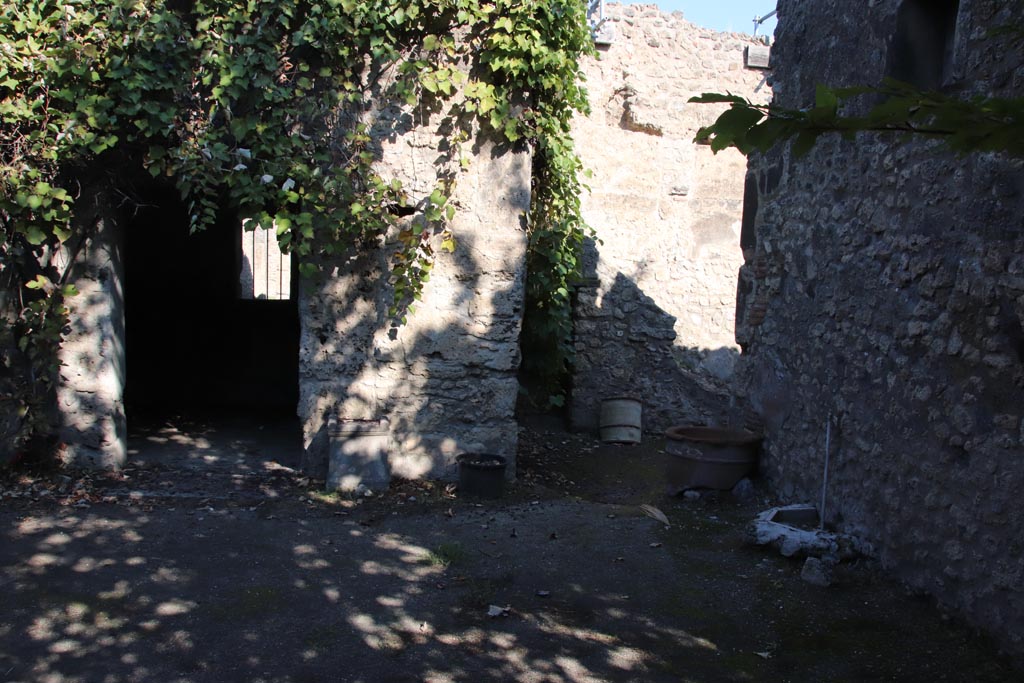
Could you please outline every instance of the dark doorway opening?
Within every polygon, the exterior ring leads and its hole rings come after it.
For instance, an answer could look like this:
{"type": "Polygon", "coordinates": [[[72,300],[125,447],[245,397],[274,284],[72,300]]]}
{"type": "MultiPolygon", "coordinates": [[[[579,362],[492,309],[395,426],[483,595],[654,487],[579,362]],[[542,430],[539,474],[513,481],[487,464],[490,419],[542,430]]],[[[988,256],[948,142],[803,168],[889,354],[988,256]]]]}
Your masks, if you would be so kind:
{"type": "Polygon", "coordinates": [[[174,188],[152,188],[142,193],[126,220],[125,243],[125,302],[127,375],[125,401],[128,418],[200,418],[225,416],[294,417],[298,394],[298,362],[299,326],[296,300],[242,300],[238,294],[241,247],[240,220],[227,211],[215,226],[196,234],[189,234],[187,209],[174,188]]]}

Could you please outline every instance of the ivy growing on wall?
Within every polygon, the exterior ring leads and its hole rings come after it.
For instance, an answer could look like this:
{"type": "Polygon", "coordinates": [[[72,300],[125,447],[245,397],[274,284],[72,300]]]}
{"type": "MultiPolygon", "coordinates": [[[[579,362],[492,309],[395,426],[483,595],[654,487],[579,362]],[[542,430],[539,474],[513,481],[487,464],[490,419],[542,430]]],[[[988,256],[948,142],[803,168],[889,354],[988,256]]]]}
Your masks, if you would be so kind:
{"type": "Polygon", "coordinates": [[[536,163],[530,226],[529,326],[537,338],[554,340],[554,355],[568,353],[569,290],[585,228],[579,214],[579,164],[568,133],[571,115],[587,108],[578,59],[591,48],[584,3],[568,0],[390,0],[369,3],[347,0],[167,0],[0,0],[0,260],[6,292],[4,338],[6,376],[21,361],[51,385],[19,394],[8,381],[2,399],[16,405],[21,441],[46,430],[44,400],[56,378],[57,344],[67,320],[66,297],[73,295],[49,258],[89,227],[75,217],[84,184],[106,165],[138,163],[151,175],[174,183],[186,202],[193,231],[212,225],[224,205],[263,225],[275,224],[281,248],[298,255],[303,274],[312,274],[321,260],[365,245],[377,249],[404,208],[413,210],[417,219],[402,222],[392,255],[393,315],[399,321],[421,292],[437,249],[456,250],[457,238],[448,227],[456,209],[450,201],[460,168],[468,162],[461,149],[476,135],[487,135],[501,143],[533,145],[536,163]],[[387,182],[375,173],[370,124],[381,103],[400,103],[408,109],[441,112],[450,119],[450,133],[437,162],[437,184],[428,197],[410,197],[399,182],[387,182]]]}

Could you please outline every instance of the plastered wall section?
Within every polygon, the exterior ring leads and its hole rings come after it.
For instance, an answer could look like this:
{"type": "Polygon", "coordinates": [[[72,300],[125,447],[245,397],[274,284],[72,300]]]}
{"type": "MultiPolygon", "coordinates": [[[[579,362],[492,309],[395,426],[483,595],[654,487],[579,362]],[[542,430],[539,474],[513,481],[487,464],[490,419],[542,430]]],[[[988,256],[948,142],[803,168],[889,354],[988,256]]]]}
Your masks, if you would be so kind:
{"type": "MultiPolygon", "coordinates": [[[[891,137],[863,134],[851,143],[825,137],[808,156],[795,160],[784,147],[751,161],[760,193],[754,245],[743,268],[737,337],[745,349],[740,373],[766,428],[763,471],[787,501],[818,501],[823,479],[827,424],[832,421],[827,521],[862,537],[897,576],[993,634],[1018,659],[1024,655],[1024,514],[1019,498],[1024,478],[1024,164],[996,154],[950,155],[934,142],[899,143],[891,137]]],[[[898,6],[897,2],[851,3],[838,0],[782,0],[772,60],[775,93],[781,106],[798,107],[812,101],[816,81],[842,85],[877,82],[886,73],[898,6]]],[[[957,91],[1020,97],[1024,90],[1021,53],[989,30],[1000,25],[1021,26],[1024,12],[1019,4],[960,0],[953,65],[947,86],[957,91]]]]}
{"type": "MultiPolygon", "coordinates": [[[[329,416],[350,420],[387,420],[390,433],[389,464],[392,477],[453,479],[458,475],[454,456],[468,451],[504,455],[510,462],[506,474],[514,477],[517,432],[514,411],[518,389],[519,345],[524,292],[525,212],[529,209],[531,156],[527,149],[500,148],[484,142],[473,150],[470,167],[458,175],[454,201],[458,209],[452,228],[457,244],[454,254],[439,253],[421,302],[403,325],[395,326],[386,314],[392,299],[388,266],[393,246],[385,245],[375,253],[327,264],[325,280],[303,283],[300,299],[301,330],[299,415],[303,422],[307,469],[323,472],[327,464],[329,416]]],[[[397,134],[386,125],[378,131],[381,159],[377,169],[386,180],[400,179],[414,202],[429,195],[436,180],[432,164],[441,141],[428,126],[397,134]]]]}
{"type": "MultiPolygon", "coordinates": [[[[67,332],[59,352],[61,365],[57,396],[60,424],[61,460],[73,466],[117,470],[124,465],[127,455],[127,436],[123,394],[125,375],[125,340],[123,269],[120,229],[116,221],[109,216],[88,215],[80,220],[90,224],[81,244],[66,245],[54,258],[59,271],[70,270],[68,281],[77,287],[79,294],[67,300],[71,313],[67,332]]],[[[104,202],[90,202],[98,206],[104,202]]]]}
{"type": "Polygon", "coordinates": [[[677,423],[723,423],[733,407],[731,383],[737,351],[734,334],[737,271],[742,262],[739,239],[746,160],[733,150],[713,154],[708,146],[692,142],[698,127],[713,122],[723,107],[688,103],[689,98],[704,92],[730,92],[766,102],[770,95],[765,70],[745,68],[744,49],[755,41],[741,34],[716,32],[693,25],[680,12],[664,13],[654,5],[606,5],[603,34],[613,37],[585,67],[592,112],[574,122],[575,139],[584,164],[593,175],[586,181],[592,190],[582,198],[584,218],[596,231],[599,242],[589,243],[585,257],[585,281],[577,291],[575,361],[570,414],[574,428],[587,429],[597,427],[601,398],[629,394],[644,400],[643,422],[646,430],[660,430],[677,423]]]}

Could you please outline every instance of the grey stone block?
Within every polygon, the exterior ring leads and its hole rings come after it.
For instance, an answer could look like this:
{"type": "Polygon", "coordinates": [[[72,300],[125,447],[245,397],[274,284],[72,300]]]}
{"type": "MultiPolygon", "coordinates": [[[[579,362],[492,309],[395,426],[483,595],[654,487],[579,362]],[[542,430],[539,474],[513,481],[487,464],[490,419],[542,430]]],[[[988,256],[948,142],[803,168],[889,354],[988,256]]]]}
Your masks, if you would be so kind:
{"type": "Polygon", "coordinates": [[[349,420],[332,418],[329,423],[329,458],[326,488],[330,491],[355,492],[386,490],[390,482],[390,472],[388,457],[391,436],[388,420],[349,420]]]}
{"type": "Polygon", "coordinates": [[[746,67],[753,68],[765,69],[769,68],[770,54],[770,48],[767,46],[758,46],[752,45],[747,47],[746,54],[746,67]]]}

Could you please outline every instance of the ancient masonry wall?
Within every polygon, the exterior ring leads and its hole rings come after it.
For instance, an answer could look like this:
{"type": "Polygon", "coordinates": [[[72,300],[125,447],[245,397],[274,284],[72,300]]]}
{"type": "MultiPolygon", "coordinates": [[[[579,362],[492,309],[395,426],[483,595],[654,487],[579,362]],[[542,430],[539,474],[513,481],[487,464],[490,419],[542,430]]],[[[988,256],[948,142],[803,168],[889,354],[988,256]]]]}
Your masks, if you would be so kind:
{"type": "MultiPolygon", "coordinates": [[[[898,576],[997,636],[1010,652],[1024,658],[1024,508],[1018,503],[1024,480],[1024,167],[997,154],[950,155],[932,141],[901,145],[890,138],[862,135],[853,143],[826,138],[807,156],[796,160],[783,148],[751,163],[759,193],[756,228],[741,276],[737,337],[745,350],[740,372],[767,429],[762,469],[788,501],[817,501],[821,492],[827,423],[832,422],[827,522],[860,535],[898,576]]],[[[782,0],[772,57],[774,94],[781,106],[801,107],[812,101],[816,81],[837,85],[877,82],[893,68],[899,21],[897,1],[782,0]]],[[[1024,26],[1021,4],[961,0],[943,85],[955,91],[1021,96],[1024,92],[1021,54],[995,26],[1024,26]]]]}
{"type": "MultiPolygon", "coordinates": [[[[514,411],[518,391],[519,341],[524,297],[525,213],[529,210],[531,155],[527,149],[500,147],[480,139],[465,148],[470,168],[456,173],[457,187],[452,201],[458,209],[452,228],[457,244],[454,255],[442,251],[436,235],[433,246],[438,255],[420,306],[399,326],[387,315],[392,299],[389,264],[396,246],[384,243],[375,253],[361,246],[359,256],[325,264],[323,279],[302,281],[299,296],[301,325],[298,414],[304,425],[305,467],[322,477],[327,471],[330,419],[387,421],[390,472],[393,476],[455,478],[455,455],[464,452],[487,452],[508,457],[507,476],[514,476],[517,433],[514,411]]],[[[122,238],[113,219],[90,215],[95,228],[75,257],[71,279],[82,293],[72,300],[72,328],[61,350],[62,370],[58,397],[66,459],[80,465],[118,470],[127,457],[124,403],[125,376],[122,238]]],[[[384,107],[373,114],[374,149],[381,157],[376,169],[386,181],[400,180],[414,206],[430,196],[438,180],[433,161],[439,156],[441,115],[412,126],[412,111],[384,107]]],[[[99,199],[89,205],[114,206],[99,199]]],[[[416,215],[398,219],[406,226],[416,215]]]]}
{"type": "Polygon", "coordinates": [[[127,430],[123,399],[126,367],[125,359],[124,274],[121,232],[109,197],[90,195],[79,202],[82,207],[93,207],[75,220],[83,225],[81,243],[66,244],[64,249],[55,255],[55,264],[60,272],[70,270],[69,280],[75,284],[79,293],[68,302],[71,313],[68,330],[59,353],[61,367],[57,394],[63,462],[77,466],[116,470],[124,466],[127,455],[127,430]]]}
{"type": "MultiPolygon", "coordinates": [[[[386,315],[392,298],[387,261],[393,248],[329,265],[327,278],[319,283],[305,282],[300,297],[301,334],[299,415],[304,424],[307,469],[323,474],[327,468],[330,415],[347,420],[389,420],[391,475],[409,478],[426,477],[452,479],[457,475],[455,456],[466,451],[500,454],[509,460],[506,476],[514,476],[517,431],[514,413],[518,392],[519,342],[524,295],[525,213],[529,208],[531,160],[529,151],[495,147],[485,142],[475,149],[469,169],[458,174],[454,203],[459,208],[451,228],[458,243],[454,255],[439,251],[423,300],[402,326],[394,326],[386,315]]],[[[384,119],[375,130],[382,157],[378,170],[385,180],[400,179],[414,202],[430,195],[436,181],[433,165],[440,140],[430,125],[399,132],[384,119]]]]}
{"type": "Polygon", "coordinates": [[[714,32],[691,24],[679,13],[663,13],[654,5],[607,5],[604,33],[614,37],[585,67],[592,114],[575,122],[575,139],[584,164],[594,175],[586,182],[593,190],[583,197],[583,214],[601,242],[588,245],[585,264],[587,280],[577,291],[575,361],[570,416],[575,429],[596,428],[602,398],[628,393],[644,400],[643,425],[649,431],[680,423],[701,424],[727,420],[732,373],[738,349],[733,338],[737,275],[742,260],[739,237],[746,160],[734,150],[713,154],[709,147],[692,142],[698,128],[715,120],[722,107],[688,103],[688,99],[703,92],[730,92],[766,102],[770,97],[765,70],[745,68],[745,48],[756,43],[747,35],[714,32]]]}

